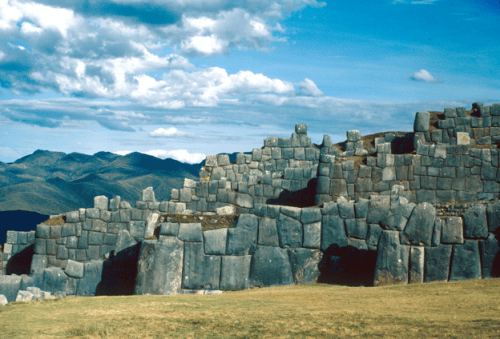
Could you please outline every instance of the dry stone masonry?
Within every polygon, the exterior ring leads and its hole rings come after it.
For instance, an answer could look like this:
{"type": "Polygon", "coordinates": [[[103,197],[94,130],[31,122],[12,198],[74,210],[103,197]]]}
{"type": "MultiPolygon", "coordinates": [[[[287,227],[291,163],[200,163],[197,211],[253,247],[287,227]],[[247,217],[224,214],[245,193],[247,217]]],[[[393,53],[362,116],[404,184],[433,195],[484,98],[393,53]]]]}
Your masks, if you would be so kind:
{"type": "Polygon", "coordinates": [[[39,224],[34,232],[9,232],[0,257],[4,275],[0,277],[0,304],[15,301],[43,299],[54,295],[67,296],[198,293],[211,294],[250,288],[321,282],[360,284],[415,283],[500,277],[500,218],[498,152],[496,145],[500,140],[500,105],[484,106],[476,102],[471,111],[460,108],[446,108],[442,114],[420,112],[416,114],[413,133],[402,134],[388,133],[374,140],[373,147],[368,147],[358,131],[348,131],[344,146],[334,145],[326,134],[321,145],[313,145],[307,135],[307,126],[299,123],[290,139],[270,137],[264,140],[264,147],[249,154],[239,153],[232,164],[227,155],[208,156],[198,181],[185,179],[183,188],[171,190],[171,201],[157,202],[152,187],[143,190],[143,198],[134,207],[119,198],[95,197],[94,207],[65,213],[63,225],[39,224]],[[204,230],[201,223],[174,223],[167,213],[204,216],[210,218],[226,214],[239,214],[234,227],[204,230]]]}

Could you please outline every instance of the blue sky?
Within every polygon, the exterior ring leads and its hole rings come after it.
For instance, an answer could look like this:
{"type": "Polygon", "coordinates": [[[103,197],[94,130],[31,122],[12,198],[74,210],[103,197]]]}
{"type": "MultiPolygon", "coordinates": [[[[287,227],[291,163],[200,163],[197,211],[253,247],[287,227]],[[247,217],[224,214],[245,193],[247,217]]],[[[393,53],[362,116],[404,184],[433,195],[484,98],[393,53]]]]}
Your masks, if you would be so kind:
{"type": "Polygon", "coordinates": [[[243,151],[261,147],[267,136],[290,137],[296,123],[306,123],[313,142],[320,143],[325,133],[335,141],[343,141],[347,130],[358,129],[363,135],[384,131],[411,131],[415,112],[422,110],[442,110],[446,107],[464,106],[469,109],[473,102],[500,103],[500,5],[499,1],[427,0],[320,1],[316,0],[178,0],[168,1],[108,0],[104,1],[48,0],[0,0],[0,162],[11,162],[38,149],[91,154],[104,150],[120,154],[136,151],[164,158],[169,157],[185,162],[200,162],[208,154],[243,151]]]}

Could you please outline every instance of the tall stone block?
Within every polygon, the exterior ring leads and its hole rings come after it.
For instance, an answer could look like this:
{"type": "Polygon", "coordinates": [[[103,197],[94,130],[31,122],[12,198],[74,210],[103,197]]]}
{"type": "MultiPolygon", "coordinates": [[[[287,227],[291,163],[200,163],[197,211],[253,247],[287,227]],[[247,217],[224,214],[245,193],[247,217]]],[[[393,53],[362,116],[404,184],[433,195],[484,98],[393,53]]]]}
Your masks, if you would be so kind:
{"type": "Polygon", "coordinates": [[[458,281],[476,279],[481,279],[481,263],[480,258],[478,241],[470,240],[466,240],[463,245],[453,245],[453,251],[451,268],[450,277],[450,281],[458,281]]]}
{"type": "Polygon", "coordinates": [[[425,247],[425,256],[424,260],[425,264],[425,275],[424,282],[439,282],[448,281],[449,275],[450,264],[452,249],[452,245],[442,245],[438,247],[425,247]]]}
{"type": "Polygon", "coordinates": [[[103,210],[108,210],[108,198],[105,196],[98,196],[94,197],[94,208],[95,208],[103,210]]]}
{"type": "Polygon", "coordinates": [[[291,266],[292,274],[295,284],[307,284],[316,283],[320,275],[320,272],[318,268],[320,262],[323,256],[322,252],[318,250],[302,248],[297,248],[293,249],[289,248],[288,251],[289,258],[291,266]]]}
{"type": "Polygon", "coordinates": [[[184,256],[184,242],[174,237],[168,237],[161,242],[146,240],[141,243],[137,265],[137,274],[134,295],[154,294],[163,295],[179,293],[181,289],[183,262],[184,256]]]}
{"type": "Polygon", "coordinates": [[[6,298],[8,302],[15,302],[19,291],[20,290],[22,277],[21,276],[7,275],[3,275],[5,276],[0,276],[0,294],[3,294],[6,298]]]}
{"type": "Polygon", "coordinates": [[[84,268],[84,276],[79,282],[77,290],[76,295],[81,296],[91,296],[100,295],[102,292],[102,283],[103,261],[101,260],[92,260],[91,262],[83,264],[84,268]]]}
{"type": "Polygon", "coordinates": [[[279,246],[279,240],[277,226],[276,219],[266,218],[259,218],[258,244],[262,246],[275,246],[275,247],[279,246]]]}
{"type": "Polygon", "coordinates": [[[422,203],[415,207],[406,227],[401,234],[402,243],[410,245],[413,244],[431,246],[434,225],[435,213],[435,209],[430,203],[422,203]]]}
{"type": "Polygon", "coordinates": [[[389,284],[408,284],[409,262],[409,257],[410,247],[401,245],[400,242],[399,232],[395,231],[384,231],[379,240],[375,272],[375,277],[374,282],[375,286],[389,284]]]}
{"type": "Polygon", "coordinates": [[[430,116],[429,112],[423,111],[421,111],[416,113],[414,124],[414,132],[425,132],[429,131],[429,124],[430,116]]]}
{"type": "Polygon", "coordinates": [[[488,224],[486,215],[486,206],[483,204],[475,204],[464,211],[462,215],[464,223],[464,237],[474,239],[486,239],[488,236],[488,224]]]}
{"type": "Polygon", "coordinates": [[[347,246],[347,239],[345,227],[344,222],[345,221],[338,216],[334,215],[323,215],[322,237],[321,248],[323,251],[327,249],[332,245],[336,245],[340,247],[344,247],[347,246]]]}
{"type": "Polygon", "coordinates": [[[227,234],[228,228],[221,228],[223,229],[209,230],[203,232],[204,242],[204,249],[205,254],[210,255],[226,255],[227,234]]]}
{"type": "Polygon", "coordinates": [[[390,208],[390,196],[376,196],[372,195],[370,198],[369,207],[368,205],[367,223],[372,224],[377,224],[381,221],[386,218],[389,212],[390,208]]]}
{"type": "Polygon", "coordinates": [[[252,256],[223,256],[222,259],[221,277],[220,284],[220,289],[224,291],[232,291],[241,290],[245,289],[249,287],[249,278],[250,268],[252,256]]]}
{"type": "Polygon", "coordinates": [[[186,242],[184,245],[184,264],[183,273],[182,288],[198,290],[200,289],[215,290],[219,289],[221,262],[221,256],[208,256],[203,254],[203,244],[196,242],[186,242]]]}
{"type": "Polygon", "coordinates": [[[252,258],[249,278],[251,287],[268,287],[275,286],[292,285],[294,281],[288,254],[286,249],[276,247],[258,246],[252,258]]]}
{"type": "Polygon", "coordinates": [[[301,247],[303,239],[303,227],[301,222],[295,219],[286,216],[281,213],[278,223],[277,222],[279,235],[280,247],[301,247]]]}
{"type": "Polygon", "coordinates": [[[409,283],[423,283],[424,275],[424,247],[411,247],[410,254],[410,274],[409,283]]]}
{"type": "Polygon", "coordinates": [[[495,277],[500,277],[500,244],[498,240],[498,236],[490,233],[487,239],[479,242],[480,246],[481,259],[482,271],[482,278],[487,279],[495,277]]]}

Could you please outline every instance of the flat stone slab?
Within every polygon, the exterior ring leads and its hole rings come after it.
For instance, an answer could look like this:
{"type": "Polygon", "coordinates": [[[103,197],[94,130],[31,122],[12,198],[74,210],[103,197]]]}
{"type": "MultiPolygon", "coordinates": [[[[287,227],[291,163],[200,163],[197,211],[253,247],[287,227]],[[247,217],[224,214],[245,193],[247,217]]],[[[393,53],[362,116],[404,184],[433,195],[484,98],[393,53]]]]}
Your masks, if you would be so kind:
{"type": "Polygon", "coordinates": [[[295,283],[294,282],[287,250],[282,248],[276,247],[258,246],[252,258],[249,278],[251,287],[265,287],[291,285],[295,283]]]}
{"type": "Polygon", "coordinates": [[[151,294],[162,295],[175,294],[179,293],[181,289],[184,252],[184,243],[174,237],[168,237],[161,242],[145,240],[141,244],[139,255],[137,262],[137,274],[134,295],[140,295],[151,294]]]}
{"type": "Polygon", "coordinates": [[[400,240],[399,232],[385,230],[382,234],[379,240],[377,257],[375,271],[374,286],[390,284],[408,284],[409,262],[409,257],[410,247],[401,245],[400,240]]]}
{"type": "Polygon", "coordinates": [[[179,229],[178,236],[179,240],[183,241],[194,242],[201,242],[203,239],[203,234],[202,227],[201,223],[181,223],[179,229]]]}
{"type": "Polygon", "coordinates": [[[249,287],[249,279],[250,267],[252,256],[223,256],[222,259],[221,277],[220,284],[220,289],[224,291],[232,291],[241,290],[245,289],[249,287]]]}
{"type": "Polygon", "coordinates": [[[425,247],[425,256],[424,260],[425,264],[425,273],[424,282],[439,282],[448,281],[452,249],[452,245],[441,245],[438,247],[425,247]]]}

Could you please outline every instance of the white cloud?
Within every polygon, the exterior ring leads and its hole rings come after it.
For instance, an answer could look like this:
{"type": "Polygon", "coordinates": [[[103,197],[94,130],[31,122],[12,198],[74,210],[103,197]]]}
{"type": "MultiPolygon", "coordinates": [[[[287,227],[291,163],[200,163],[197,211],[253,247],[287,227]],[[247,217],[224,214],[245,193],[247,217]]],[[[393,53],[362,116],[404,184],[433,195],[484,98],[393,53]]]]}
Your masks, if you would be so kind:
{"type": "Polygon", "coordinates": [[[173,127],[171,127],[167,129],[161,128],[157,129],[152,132],[148,133],[150,137],[179,137],[191,135],[188,133],[180,131],[173,127]]]}
{"type": "Polygon", "coordinates": [[[163,159],[170,158],[181,162],[194,164],[199,163],[205,159],[207,155],[200,153],[190,153],[185,149],[179,149],[175,150],[152,150],[145,153],[163,159]]]}
{"type": "Polygon", "coordinates": [[[435,83],[442,82],[442,80],[434,77],[426,70],[425,69],[421,69],[420,71],[414,72],[411,78],[413,80],[417,81],[421,81],[435,83]]]}
{"type": "Polygon", "coordinates": [[[299,94],[309,96],[323,96],[324,94],[323,92],[318,89],[316,85],[312,80],[305,78],[303,82],[297,83],[297,85],[299,88],[299,94]]]}

